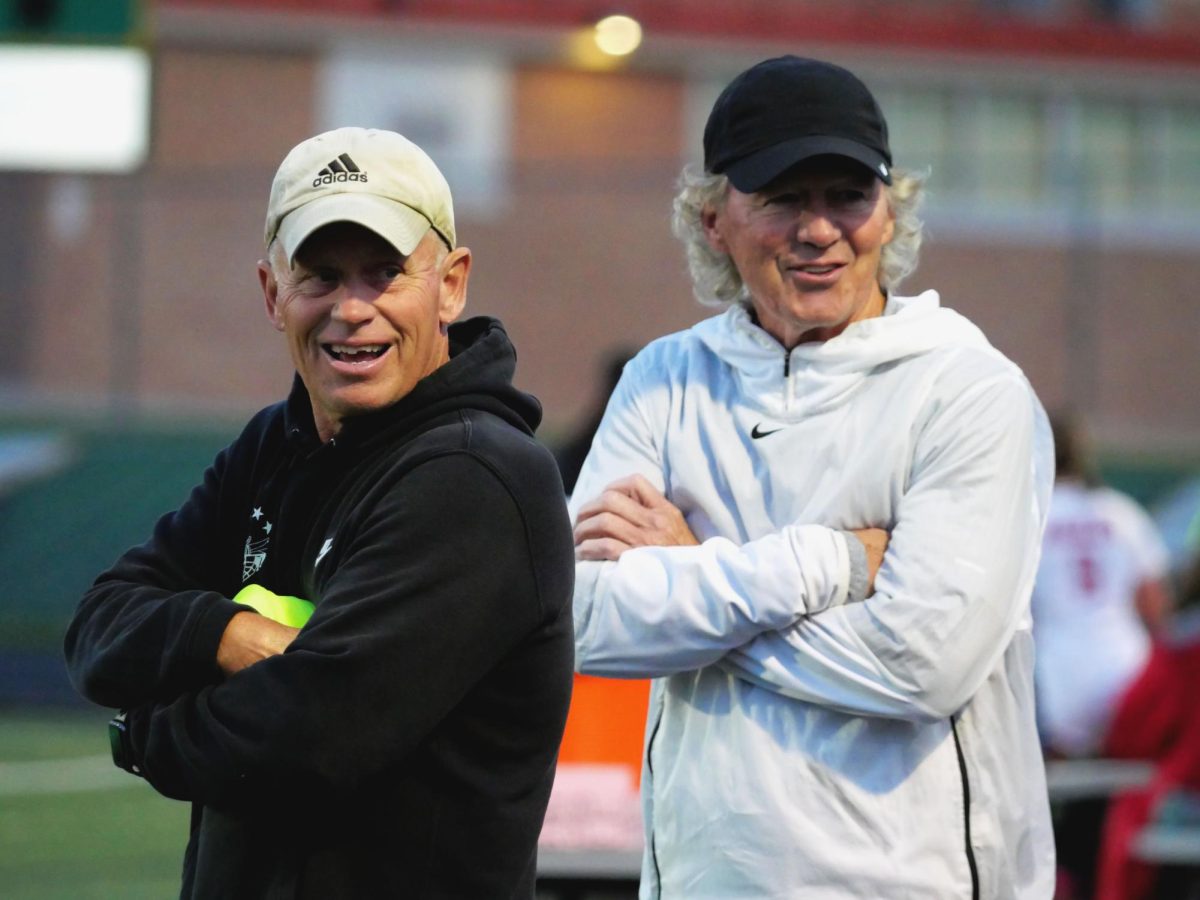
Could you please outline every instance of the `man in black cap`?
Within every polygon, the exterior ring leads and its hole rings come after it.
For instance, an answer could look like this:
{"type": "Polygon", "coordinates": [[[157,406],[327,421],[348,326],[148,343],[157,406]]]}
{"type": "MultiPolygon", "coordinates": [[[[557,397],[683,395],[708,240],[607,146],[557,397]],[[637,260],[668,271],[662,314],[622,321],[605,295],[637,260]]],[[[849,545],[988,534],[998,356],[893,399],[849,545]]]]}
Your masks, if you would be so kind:
{"type": "Polygon", "coordinates": [[[1045,414],[1022,373],[932,291],[901,297],[894,288],[917,264],[921,179],[893,168],[885,120],[869,89],[853,74],[829,63],[789,56],[765,61],[740,74],[717,99],[704,134],[704,172],[685,171],[675,205],[675,231],[685,244],[697,298],[726,310],[685,331],[653,342],[626,366],[577,482],[571,505],[576,539],[576,663],[583,673],[654,678],[642,786],[646,837],[642,897],[1047,898],[1053,893],[1054,854],[1042,764],[1034,721],[1029,601],[1054,465],[1045,414]]]}

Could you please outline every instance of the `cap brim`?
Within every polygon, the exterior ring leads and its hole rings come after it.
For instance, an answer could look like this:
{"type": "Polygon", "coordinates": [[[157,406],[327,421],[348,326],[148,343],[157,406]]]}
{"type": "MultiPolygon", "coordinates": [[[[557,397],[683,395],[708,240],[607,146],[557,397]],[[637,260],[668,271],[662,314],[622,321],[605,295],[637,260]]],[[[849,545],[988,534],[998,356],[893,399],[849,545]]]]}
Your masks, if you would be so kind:
{"type": "Polygon", "coordinates": [[[422,214],[403,204],[376,195],[353,193],[337,193],[315,199],[288,213],[280,223],[277,234],[289,264],[293,266],[296,253],[306,239],[321,227],[338,222],[353,222],[377,234],[406,256],[411,254],[432,225],[422,214]]]}
{"type": "Polygon", "coordinates": [[[892,180],[890,163],[877,151],[864,145],[848,139],[828,136],[806,136],[782,142],[760,150],[726,166],[725,173],[735,188],[744,193],[752,193],[760,190],[793,166],[811,157],[825,155],[843,156],[861,163],[883,182],[890,185],[892,180]]]}

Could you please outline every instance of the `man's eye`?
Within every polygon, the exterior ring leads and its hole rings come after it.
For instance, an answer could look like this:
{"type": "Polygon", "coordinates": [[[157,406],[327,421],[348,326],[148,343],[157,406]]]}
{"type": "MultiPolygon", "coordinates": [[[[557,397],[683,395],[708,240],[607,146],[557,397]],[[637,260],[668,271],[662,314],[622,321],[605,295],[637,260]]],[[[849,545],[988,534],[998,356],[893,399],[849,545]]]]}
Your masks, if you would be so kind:
{"type": "Polygon", "coordinates": [[[865,191],[858,189],[843,189],[833,193],[832,198],[832,202],[840,206],[852,206],[862,204],[868,200],[868,196],[865,191]]]}
{"type": "Polygon", "coordinates": [[[403,267],[399,265],[389,265],[382,268],[380,273],[383,278],[389,281],[395,280],[403,274],[403,267]]]}
{"type": "Polygon", "coordinates": [[[800,203],[802,198],[798,193],[792,192],[786,192],[775,194],[768,197],[766,201],[767,205],[787,205],[800,203]]]}
{"type": "Polygon", "coordinates": [[[316,268],[311,271],[310,275],[311,279],[317,282],[325,284],[333,283],[338,280],[338,274],[335,270],[327,268],[316,268]]]}

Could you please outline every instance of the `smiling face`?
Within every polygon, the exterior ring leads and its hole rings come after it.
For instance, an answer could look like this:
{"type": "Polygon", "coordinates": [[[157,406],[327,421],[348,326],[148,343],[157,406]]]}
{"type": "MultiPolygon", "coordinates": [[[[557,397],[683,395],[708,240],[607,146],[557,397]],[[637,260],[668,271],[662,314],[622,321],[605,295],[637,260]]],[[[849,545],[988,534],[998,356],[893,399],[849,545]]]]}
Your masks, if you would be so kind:
{"type": "Polygon", "coordinates": [[[355,224],[344,222],[321,227],[302,243],[290,272],[278,252],[271,262],[258,265],[269,320],[285,335],[294,365],[309,393],[319,435],[324,442],[339,431],[344,418],[388,407],[409,393],[417,382],[449,360],[449,343],[444,329],[459,315],[464,305],[471,257],[466,247],[449,251],[433,231],[429,231],[407,258],[375,233],[355,224]]]}
{"type": "Polygon", "coordinates": [[[882,183],[864,166],[841,156],[819,156],[801,163],[756,193],[745,194],[730,186],[723,204],[703,210],[701,220],[709,246],[731,258],[745,284],[760,325],[788,349],[802,342],[829,340],[854,321],[882,314],[885,299],[877,280],[882,247],[893,238],[894,220],[882,183]]]}

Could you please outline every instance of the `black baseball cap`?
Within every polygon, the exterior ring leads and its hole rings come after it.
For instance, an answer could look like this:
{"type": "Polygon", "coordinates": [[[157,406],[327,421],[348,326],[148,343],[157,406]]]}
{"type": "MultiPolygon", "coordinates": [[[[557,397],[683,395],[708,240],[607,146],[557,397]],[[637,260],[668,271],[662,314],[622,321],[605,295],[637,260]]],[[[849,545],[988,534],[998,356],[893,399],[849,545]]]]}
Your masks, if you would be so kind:
{"type": "Polygon", "coordinates": [[[884,184],[892,184],[891,161],[886,120],[873,96],[863,82],[850,71],[828,62],[788,55],[762,61],[738,75],[725,87],[713,106],[704,131],[704,166],[712,174],[724,173],[739,191],[752,194],[793,166],[809,157],[832,154],[848,157],[868,167],[884,184]]]}

